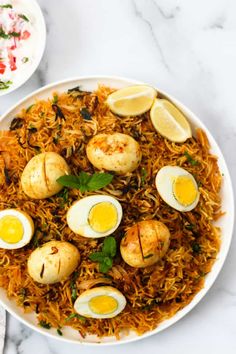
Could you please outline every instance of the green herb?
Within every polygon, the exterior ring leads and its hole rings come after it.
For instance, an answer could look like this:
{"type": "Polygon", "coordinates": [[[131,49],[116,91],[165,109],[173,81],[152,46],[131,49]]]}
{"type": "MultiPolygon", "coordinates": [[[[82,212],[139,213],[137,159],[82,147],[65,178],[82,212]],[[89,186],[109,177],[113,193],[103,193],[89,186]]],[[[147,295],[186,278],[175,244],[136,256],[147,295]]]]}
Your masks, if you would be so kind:
{"type": "Polygon", "coordinates": [[[14,37],[20,37],[20,33],[16,32],[11,32],[10,34],[9,32],[9,36],[14,37]]]}
{"type": "Polygon", "coordinates": [[[39,323],[40,326],[46,329],[50,329],[51,328],[51,324],[43,320],[42,319],[39,323]]]}
{"type": "Polygon", "coordinates": [[[88,108],[84,107],[80,109],[80,113],[84,120],[92,120],[92,117],[90,113],[87,109],[88,108]]]}
{"type": "Polygon", "coordinates": [[[27,22],[29,22],[29,20],[26,15],[22,14],[19,14],[18,16],[27,22]]]}
{"type": "Polygon", "coordinates": [[[59,336],[63,336],[63,334],[60,328],[59,329],[58,327],[57,332],[59,336]]]}
{"type": "Polygon", "coordinates": [[[52,104],[57,104],[58,102],[58,95],[55,94],[53,97],[52,104]]]}
{"type": "Polygon", "coordinates": [[[188,224],[190,225],[186,225],[185,228],[188,230],[192,230],[197,226],[193,224],[188,224]]]}
{"type": "MultiPolygon", "coordinates": [[[[13,82],[9,80],[8,81],[4,81],[0,80],[0,90],[8,89],[13,82]]],[[[0,36],[1,38],[1,34],[0,32],[0,36]]],[[[1,32],[1,28],[0,30],[1,32]]]]}
{"type": "Polygon", "coordinates": [[[8,39],[9,37],[9,35],[8,34],[4,32],[2,28],[0,28],[0,37],[4,39],[8,39]]]}
{"type": "Polygon", "coordinates": [[[13,8],[11,4],[6,4],[4,5],[0,5],[0,8],[11,8],[12,9],[13,8]]]}
{"type": "Polygon", "coordinates": [[[194,253],[199,254],[201,251],[201,247],[198,243],[194,242],[192,245],[192,249],[194,253]]]}
{"type": "Polygon", "coordinates": [[[149,254],[145,256],[142,258],[147,259],[153,256],[153,254],[149,254]]]}
{"type": "Polygon", "coordinates": [[[146,169],[143,167],[141,169],[141,184],[143,185],[144,184],[146,179],[147,173],[146,169]]]}
{"type": "Polygon", "coordinates": [[[24,302],[26,297],[26,289],[25,288],[21,288],[19,292],[20,298],[21,296],[21,301],[24,302]]]}
{"type": "Polygon", "coordinates": [[[65,187],[78,189],[82,192],[89,191],[95,191],[104,187],[111,183],[112,179],[113,179],[113,175],[108,173],[94,173],[93,175],[89,175],[88,173],[82,171],[78,176],[72,175],[66,175],[62,176],[57,179],[57,182],[65,187]]]}
{"type": "Polygon", "coordinates": [[[75,301],[77,298],[77,291],[76,280],[78,276],[78,272],[74,272],[70,283],[70,287],[72,292],[71,291],[71,296],[72,302],[76,302],[75,301]]]}
{"type": "Polygon", "coordinates": [[[29,60],[29,58],[27,57],[23,57],[22,60],[23,63],[27,63],[29,60]]]}
{"type": "Polygon", "coordinates": [[[69,197],[68,190],[69,189],[65,189],[65,188],[56,195],[60,198],[62,198],[62,202],[60,203],[60,207],[64,207],[64,204],[65,206],[68,202],[69,197]]]}
{"type": "Polygon", "coordinates": [[[223,178],[224,177],[224,173],[222,173],[223,178]]]}
{"type": "Polygon", "coordinates": [[[113,258],[115,257],[117,249],[116,241],[114,237],[110,236],[110,237],[105,238],[102,249],[102,251],[90,254],[89,259],[91,260],[99,263],[99,271],[103,273],[107,273],[110,268],[112,267],[113,263],[113,258]]]}
{"type": "Polygon", "coordinates": [[[193,166],[195,166],[199,164],[199,162],[193,159],[190,154],[186,151],[185,150],[184,154],[187,159],[188,162],[193,166]]]}
{"type": "Polygon", "coordinates": [[[66,322],[71,320],[72,319],[76,318],[82,321],[83,322],[87,321],[86,320],[86,318],[76,313],[72,313],[72,314],[68,316],[65,320],[66,322]]]}
{"type": "Polygon", "coordinates": [[[26,110],[26,113],[29,113],[32,108],[34,105],[35,104],[31,104],[26,110]]]}

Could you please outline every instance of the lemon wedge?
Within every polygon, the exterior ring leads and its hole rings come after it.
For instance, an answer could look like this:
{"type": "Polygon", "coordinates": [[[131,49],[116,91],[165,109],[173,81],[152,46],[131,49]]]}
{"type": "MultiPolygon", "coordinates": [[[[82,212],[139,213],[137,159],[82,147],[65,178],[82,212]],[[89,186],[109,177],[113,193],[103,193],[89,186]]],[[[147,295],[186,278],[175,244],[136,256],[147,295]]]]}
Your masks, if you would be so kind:
{"type": "Polygon", "coordinates": [[[188,138],[192,137],[192,134],[190,125],[185,117],[172,103],[165,99],[155,99],[155,100],[151,109],[150,115],[152,123],[155,129],[164,137],[174,142],[185,142],[188,138]]]}
{"type": "Polygon", "coordinates": [[[153,88],[149,86],[145,85],[137,85],[135,86],[130,86],[116,91],[109,95],[107,99],[107,103],[109,107],[112,112],[121,116],[134,116],[142,114],[148,111],[151,107],[155,98],[157,95],[157,91],[153,88]]]}

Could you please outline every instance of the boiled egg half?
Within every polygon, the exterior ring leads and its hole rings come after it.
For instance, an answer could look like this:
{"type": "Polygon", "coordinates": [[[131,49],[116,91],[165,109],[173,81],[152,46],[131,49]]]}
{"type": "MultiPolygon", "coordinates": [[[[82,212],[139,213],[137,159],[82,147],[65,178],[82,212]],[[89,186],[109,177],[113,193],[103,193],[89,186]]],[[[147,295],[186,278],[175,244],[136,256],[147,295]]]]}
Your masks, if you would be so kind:
{"type": "Polygon", "coordinates": [[[122,312],[126,305],[126,299],[122,293],[118,290],[110,286],[103,286],[87,290],[80,295],[75,302],[74,307],[75,311],[79,314],[85,317],[101,319],[112,318],[116,316],[121,312],[122,312]]]}
{"type": "Polygon", "coordinates": [[[0,248],[7,249],[16,249],[24,247],[25,245],[29,243],[34,233],[34,224],[32,218],[26,213],[20,210],[16,209],[7,209],[0,212],[0,248]]]}
{"type": "Polygon", "coordinates": [[[165,166],[159,170],[156,176],[156,186],[159,193],[162,199],[170,206],[179,211],[184,212],[190,211],[196,207],[198,203],[199,199],[199,193],[198,186],[193,176],[189,172],[182,168],[177,166],[165,166]]]}
{"type": "Polygon", "coordinates": [[[92,238],[97,238],[107,236],[114,232],[120,224],[122,217],[122,208],[119,202],[114,198],[110,196],[106,195],[92,195],[84,198],[74,203],[70,208],[67,213],[67,222],[70,229],[77,234],[85,237],[92,238]]]}

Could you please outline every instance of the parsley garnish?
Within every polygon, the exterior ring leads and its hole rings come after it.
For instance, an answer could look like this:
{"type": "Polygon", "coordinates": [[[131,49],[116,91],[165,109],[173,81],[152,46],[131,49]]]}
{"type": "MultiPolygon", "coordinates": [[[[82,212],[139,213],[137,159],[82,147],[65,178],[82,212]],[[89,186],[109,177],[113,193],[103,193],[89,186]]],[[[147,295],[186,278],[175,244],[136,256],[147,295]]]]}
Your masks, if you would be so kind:
{"type": "Polygon", "coordinates": [[[190,154],[186,151],[185,150],[184,154],[187,159],[188,162],[193,166],[195,166],[199,164],[199,162],[193,159],[190,154]]]}
{"type": "Polygon", "coordinates": [[[27,57],[23,57],[22,60],[23,63],[27,63],[29,60],[29,58],[27,57]]]}
{"type": "Polygon", "coordinates": [[[113,175],[108,173],[94,173],[93,175],[89,175],[88,173],[82,171],[78,176],[72,175],[66,175],[62,176],[57,179],[57,182],[65,187],[78,189],[82,192],[89,191],[95,191],[104,187],[111,183],[112,179],[113,179],[113,175]]]}
{"type": "Polygon", "coordinates": [[[11,8],[12,9],[13,8],[11,4],[6,4],[4,5],[0,5],[0,8],[11,8]]]}
{"type": "MultiPolygon", "coordinates": [[[[0,80],[0,90],[7,89],[9,88],[12,83],[12,81],[8,81],[10,80],[3,82],[5,81],[0,80]]],[[[1,38],[1,34],[0,32],[0,36],[1,38]]]]}
{"type": "Polygon", "coordinates": [[[110,268],[112,267],[113,263],[113,258],[115,257],[117,248],[116,243],[116,241],[114,237],[110,236],[110,237],[105,238],[102,249],[102,251],[93,253],[89,255],[90,260],[94,261],[99,263],[99,271],[103,273],[107,273],[110,268]]]}
{"type": "Polygon", "coordinates": [[[20,37],[20,33],[16,32],[12,32],[8,34],[10,35],[8,36],[16,37],[20,37]]]}
{"type": "Polygon", "coordinates": [[[23,14],[19,14],[18,16],[27,22],[29,22],[29,19],[27,18],[28,17],[23,14]]]}

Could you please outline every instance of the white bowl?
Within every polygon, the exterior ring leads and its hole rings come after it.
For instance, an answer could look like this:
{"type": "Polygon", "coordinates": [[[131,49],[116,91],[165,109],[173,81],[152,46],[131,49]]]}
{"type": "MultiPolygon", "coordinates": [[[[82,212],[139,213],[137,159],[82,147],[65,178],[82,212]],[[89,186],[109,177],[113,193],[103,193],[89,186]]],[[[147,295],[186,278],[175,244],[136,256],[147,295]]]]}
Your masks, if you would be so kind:
{"type": "Polygon", "coordinates": [[[46,39],[46,27],[44,17],[40,8],[36,0],[20,0],[20,5],[18,1],[18,6],[22,6],[25,10],[24,12],[27,16],[32,22],[35,29],[35,39],[34,37],[35,46],[34,51],[32,57],[32,61],[28,62],[26,67],[21,67],[15,71],[16,74],[14,80],[13,78],[13,83],[8,89],[0,90],[0,96],[5,95],[15,90],[25,83],[33,74],[37,68],[42,58],[45,49],[46,39]]]}
{"type": "MultiPolygon", "coordinates": [[[[85,338],[81,338],[77,331],[70,328],[63,328],[63,337],[59,337],[55,329],[46,330],[38,326],[35,314],[24,314],[21,308],[16,306],[14,301],[8,299],[4,290],[0,288],[0,302],[12,315],[31,328],[41,333],[54,338],[69,342],[79,343],[89,345],[115,345],[139,340],[157,333],[169,327],[179,320],[195,307],[199,301],[203,298],[214,282],[220,271],[226,258],[230,245],[232,235],[234,219],[234,206],[232,185],[229,173],[223,156],[216,142],[204,124],[187,108],[181,103],[169,95],[157,88],[157,91],[164,95],[183,111],[190,121],[194,133],[196,127],[202,128],[207,134],[211,147],[212,153],[218,156],[218,163],[221,171],[224,175],[224,179],[221,192],[222,198],[222,209],[227,213],[222,216],[217,224],[222,229],[222,242],[220,251],[211,271],[205,278],[205,286],[194,298],[189,305],[188,305],[171,318],[162,322],[157,328],[138,337],[133,331],[128,336],[122,335],[118,342],[115,337],[108,337],[99,339],[95,336],[88,336],[85,338]]],[[[65,91],[70,88],[80,85],[82,89],[87,91],[96,89],[98,84],[103,84],[115,88],[121,88],[130,85],[142,83],[140,82],[124,78],[114,77],[104,77],[94,76],[92,77],[81,77],[58,82],[46,86],[34,92],[22,100],[2,116],[0,123],[0,129],[8,129],[10,122],[23,107],[28,107],[34,102],[35,98],[39,99],[43,99],[51,96],[54,91],[61,92],[65,91]]]]}

